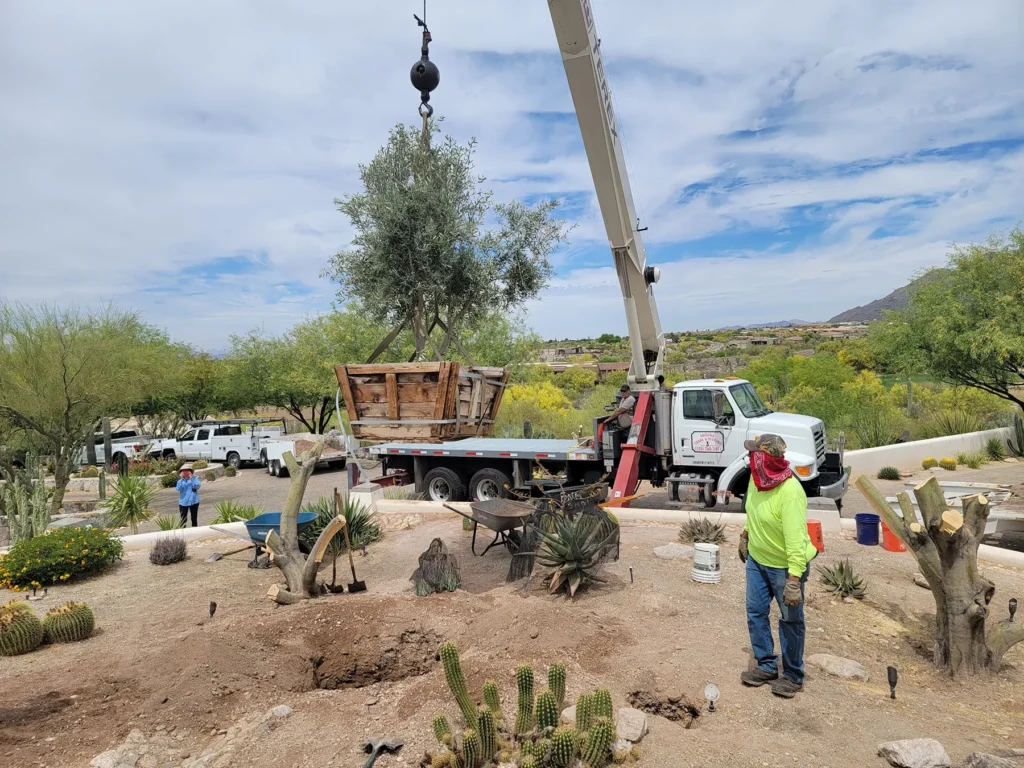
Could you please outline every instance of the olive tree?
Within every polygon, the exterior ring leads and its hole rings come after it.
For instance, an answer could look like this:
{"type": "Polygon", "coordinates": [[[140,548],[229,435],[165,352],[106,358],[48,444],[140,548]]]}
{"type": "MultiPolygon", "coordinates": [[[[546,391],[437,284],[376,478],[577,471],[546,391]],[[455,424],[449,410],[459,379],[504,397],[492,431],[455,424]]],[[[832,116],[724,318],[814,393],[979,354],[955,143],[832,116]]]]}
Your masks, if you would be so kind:
{"type": "Polygon", "coordinates": [[[37,442],[55,455],[55,491],[51,501],[51,512],[58,512],[79,451],[101,417],[129,413],[135,405],[162,391],[168,382],[168,341],[162,333],[140,321],[138,314],[109,307],[95,311],[0,303],[0,413],[10,424],[39,438],[37,442]]]}
{"type": "Polygon", "coordinates": [[[350,247],[333,256],[324,274],[337,282],[339,301],[358,300],[374,322],[391,329],[367,360],[375,360],[405,328],[412,332],[414,349],[410,358],[423,358],[428,348],[436,360],[447,356],[452,345],[460,346],[459,331],[472,327],[488,314],[509,312],[538,294],[553,273],[548,257],[568,232],[565,224],[553,216],[559,201],[549,200],[529,206],[519,202],[495,203],[490,192],[480,189],[484,179],[476,177],[473,170],[474,140],[462,145],[449,136],[439,141],[432,136],[440,131],[434,122],[426,132],[399,124],[391,132],[387,143],[368,164],[359,166],[363,191],[336,199],[337,208],[348,217],[356,233],[350,247]],[[442,335],[435,341],[432,333],[438,327],[442,335]]]}

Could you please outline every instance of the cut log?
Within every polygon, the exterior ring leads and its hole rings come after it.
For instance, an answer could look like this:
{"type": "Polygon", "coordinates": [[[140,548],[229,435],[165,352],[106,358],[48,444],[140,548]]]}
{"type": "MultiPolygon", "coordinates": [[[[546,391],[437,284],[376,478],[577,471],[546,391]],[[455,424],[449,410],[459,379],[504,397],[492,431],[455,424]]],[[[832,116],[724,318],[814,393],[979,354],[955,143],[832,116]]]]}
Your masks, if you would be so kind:
{"type": "Polygon", "coordinates": [[[440,592],[455,591],[461,584],[461,575],[457,559],[454,555],[449,553],[446,546],[440,538],[435,538],[431,543],[426,551],[419,556],[419,567],[415,570],[410,578],[414,582],[416,594],[422,596],[440,592]]]}

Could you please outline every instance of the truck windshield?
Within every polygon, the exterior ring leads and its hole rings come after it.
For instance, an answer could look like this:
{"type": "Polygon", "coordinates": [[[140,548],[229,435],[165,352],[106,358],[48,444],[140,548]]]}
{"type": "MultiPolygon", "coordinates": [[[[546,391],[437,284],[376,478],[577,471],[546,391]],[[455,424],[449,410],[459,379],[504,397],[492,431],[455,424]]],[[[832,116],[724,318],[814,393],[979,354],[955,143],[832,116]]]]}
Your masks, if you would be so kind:
{"type": "Polygon", "coordinates": [[[735,400],[742,413],[749,418],[754,418],[770,414],[772,411],[766,407],[751,384],[746,383],[730,387],[730,392],[735,400]]]}

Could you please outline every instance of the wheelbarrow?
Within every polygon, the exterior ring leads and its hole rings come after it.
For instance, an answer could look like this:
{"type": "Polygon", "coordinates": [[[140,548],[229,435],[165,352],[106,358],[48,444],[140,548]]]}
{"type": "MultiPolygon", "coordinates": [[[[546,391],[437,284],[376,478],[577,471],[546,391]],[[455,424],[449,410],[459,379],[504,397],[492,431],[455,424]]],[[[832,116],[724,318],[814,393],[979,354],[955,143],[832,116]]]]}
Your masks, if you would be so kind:
{"type": "Polygon", "coordinates": [[[535,511],[535,507],[529,503],[510,501],[506,499],[491,499],[489,500],[472,502],[470,506],[471,510],[468,514],[448,504],[443,504],[446,508],[474,522],[471,549],[474,555],[483,556],[493,547],[502,543],[510,553],[514,554],[518,551],[522,538],[522,533],[517,528],[525,528],[526,523],[535,511]],[[475,553],[475,544],[479,524],[495,532],[494,540],[480,553],[475,553]]]}
{"type": "MultiPolygon", "coordinates": [[[[246,529],[250,540],[255,544],[255,552],[253,560],[248,567],[255,568],[270,568],[269,556],[261,563],[260,558],[266,548],[266,540],[271,530],[280,535],[281,512],[268,512],[259,515],[245,522],[246,529]]],[[[299,512],[297,520],[297,526],[299,534],[316,520],[317,514],[313,512],[299,512]]],[[[300,543],[300,549],[304,548],[300,543]]]]}

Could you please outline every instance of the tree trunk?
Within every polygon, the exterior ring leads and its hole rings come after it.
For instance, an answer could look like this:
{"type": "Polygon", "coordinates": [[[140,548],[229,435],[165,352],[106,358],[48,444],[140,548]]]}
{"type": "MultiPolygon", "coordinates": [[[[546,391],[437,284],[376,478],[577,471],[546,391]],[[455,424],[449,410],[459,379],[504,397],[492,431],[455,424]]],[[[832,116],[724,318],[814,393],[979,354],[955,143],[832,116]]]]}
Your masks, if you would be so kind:
{"type": "Polygon", "coordinates": [[[929,583],[936,605],[934,662],[952,676],[977,674],[985,670],[998,671],[1005,651],[1024,639],[1024,623],[1002,620],[985,630],[995,589],[994,584],[982,576],[978,570],[977,551],[983,537],[989,510],[988,500],[981,494],[963,499],[963,514],[948,507],[942,490],[934,476],[915,487],[914,492],[924,524],[918,523],[909,495],[903,491],[898,497],[903,517],[896,514],[867,477],[861,475],[855,483],[890,530],[902,540],[917,560],[921,571],[929,583]]]}
{"type": "Polygon", "coordinates": [[[51,518],[59,513],[62,506],[64,497],[71,473],[71,455],[74,449],[66,445],[58,445],[55,460],[54,478],[55,486],[54,493],[50,503],[50,510],[51,518]]]}
{"type": "Polygon", "coordinates": [[[281,514],[280,535],[271,530],[266,539],[267,547],[274,555],[274,561],[284,576],[287,584],[286,590],[276,585],[269,590],[268,597],[281,604],[292,604],[318,596],[323,592],[317,583],[318,571],[327,543],[338,532],[338,526],[325,526],[308,560],[299,550],[298,517],[307,484],[326,445],[326,441],[318,440],[316,446],[300,456],[301,466],[296,462],[291,452],[285,452],[283,458],[288,468],[290,479],[289,492],[281,514]]]}

